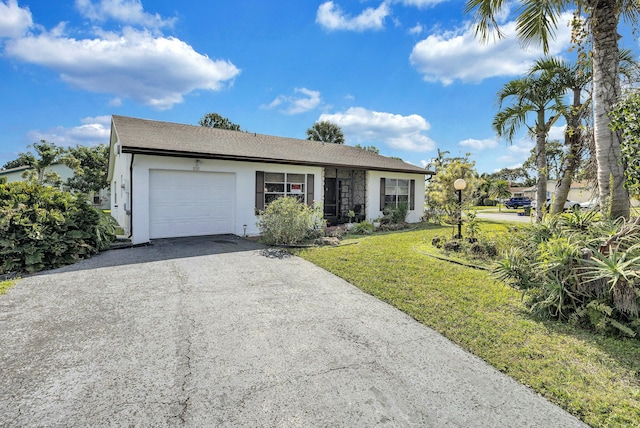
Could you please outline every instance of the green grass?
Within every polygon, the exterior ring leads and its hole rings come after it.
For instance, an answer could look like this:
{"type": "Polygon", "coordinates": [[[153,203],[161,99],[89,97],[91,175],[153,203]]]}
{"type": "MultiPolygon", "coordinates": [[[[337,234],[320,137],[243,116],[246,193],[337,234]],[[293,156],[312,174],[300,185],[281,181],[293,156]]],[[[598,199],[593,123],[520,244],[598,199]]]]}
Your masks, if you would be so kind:
{"type": "Polygon", "coordinates": [[[4,294],[8,292],[9,288],[15,285],[16,281],[11,280],[7,280],[5,281],[0,281],[0,295],[4,294]]]}
{"type": "MultiPolygon", "coordinates": [[[[527,312],[521,301],[520,293],[493,279],[489,272],[440,261],[424,254],[423,250],[435,235],[448,235],[451,228],[426,226],[419,230],[370,236],[346,241],[357,245],[305,249],[294,251],[300,256],[345,279],[361,289],[389,303],[442,334],[520,382],[528,386],[592,426],[640,426],[640,341],[636,339],[620,339],[604,337],[563,324],[535,320],[527,312]]],[[[483,224],[484,228],[500,229],[505,224],[483,224]]]]}

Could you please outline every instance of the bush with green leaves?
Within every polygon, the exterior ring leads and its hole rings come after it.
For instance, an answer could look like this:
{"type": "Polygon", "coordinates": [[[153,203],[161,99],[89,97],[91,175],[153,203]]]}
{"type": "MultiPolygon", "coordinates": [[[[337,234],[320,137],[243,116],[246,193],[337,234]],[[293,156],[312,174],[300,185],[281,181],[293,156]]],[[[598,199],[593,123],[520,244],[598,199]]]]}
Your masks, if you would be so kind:
{"type": "Polygon", "coordinates": [[[622,162],[624,163],[625,185],[631,196],[640,197],[640,95],[640,91],[634,90],[625,94],[609,114],[610,120],[610,128],[620,134],[622,140],[620,145],[622,162]]]}
{"type": "Polygon", "coordinates": [[[261,233],[263,242],[270,245],[287,245],[291,246],[300,244],[323,236],[326,223],[323,217],[323,212],[321,204],[317,204],[313,207],[301,203],[294,197],[281,197],[270,203],[265,210],[260,213],[260,218],[257,224],[261,233]]]}
{"type": "Polygon", "coordinates": [[[51,187],[31,182],[13,182],[6,184],[0,184],[0,273],[19,272],[31,273],[70,264],[106,249],[115,238],[114,221],[99,210],[95,209],[83,195],[76,195],[51,187]]]}
{"type": "Polygon", "coordinates": [[[361,222],[354,225],[350,232],[355,234],[359,234],[366,235],[373,233],[375,229],[374,225],[370,222],[365,220],[361,222]]]}
{"type": "Polygon", "coordinates": [[[409,207],[407,203],[401,203],[396,207],[386,206],[383,211],[383,215],[381,219],[381,224],[401,224],[406,222],[406,218],[409,210],[409,207]]]}
{"type": "Polygon", "coordinates": [[[533,313],[540,318],[552,318],[590,327],[598,331],[636,337],[640,332],[640,219],[630,223],[623,220],[612,221],[591,212],[575,211],[545,218],[543,222],[511,234],[512,247],[496,265],[494,272],[498,278],[523,292],[524,301],[533,313]]]}

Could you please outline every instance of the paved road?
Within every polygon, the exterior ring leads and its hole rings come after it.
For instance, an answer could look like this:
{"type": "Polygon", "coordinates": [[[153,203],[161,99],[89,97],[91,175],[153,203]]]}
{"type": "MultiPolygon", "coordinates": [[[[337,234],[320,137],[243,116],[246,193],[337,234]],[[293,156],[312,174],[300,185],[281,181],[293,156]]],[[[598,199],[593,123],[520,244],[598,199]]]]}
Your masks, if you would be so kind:
{"type": "Polygon", "coordinates": [[[518,427],[583,426],[579,421],[409,317],[312,264],[234,237],[222,236],[157,241],[153,246],[105,252],[79,264],[22,280],[0,299],[0,426],[128,426],[151,427],[174,426],[303,426],[405,426],[518,427]]]}

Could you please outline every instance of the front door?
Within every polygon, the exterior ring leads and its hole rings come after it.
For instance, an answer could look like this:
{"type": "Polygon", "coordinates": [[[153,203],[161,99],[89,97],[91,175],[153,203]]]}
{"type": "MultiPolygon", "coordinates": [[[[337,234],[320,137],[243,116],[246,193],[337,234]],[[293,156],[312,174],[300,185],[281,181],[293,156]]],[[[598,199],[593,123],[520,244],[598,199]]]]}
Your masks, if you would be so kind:
{"type": "Polygon", "coordinates": [[[337,178],[325,178],[324,185],[324,216],[329,222],[333,224],[337,223],[338,215],[337,183],[337,178]]]}

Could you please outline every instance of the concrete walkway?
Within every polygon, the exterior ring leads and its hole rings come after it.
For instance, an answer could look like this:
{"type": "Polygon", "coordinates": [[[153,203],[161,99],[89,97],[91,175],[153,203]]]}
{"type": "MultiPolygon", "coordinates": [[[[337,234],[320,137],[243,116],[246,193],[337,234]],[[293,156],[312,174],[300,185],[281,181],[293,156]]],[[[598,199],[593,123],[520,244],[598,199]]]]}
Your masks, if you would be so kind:
{"type": "Polygon", "coordinates": [[[203,427],[214,426],[353,427],[364,426],[553,427],[583,426],[578,420],[406,315],[306,261],[230,236],[159,240],[153,246],[110,251],[76,265],[24,279],[0,299],[0,426],[128,426],[151,427],[176,426],[203,427]]]}

